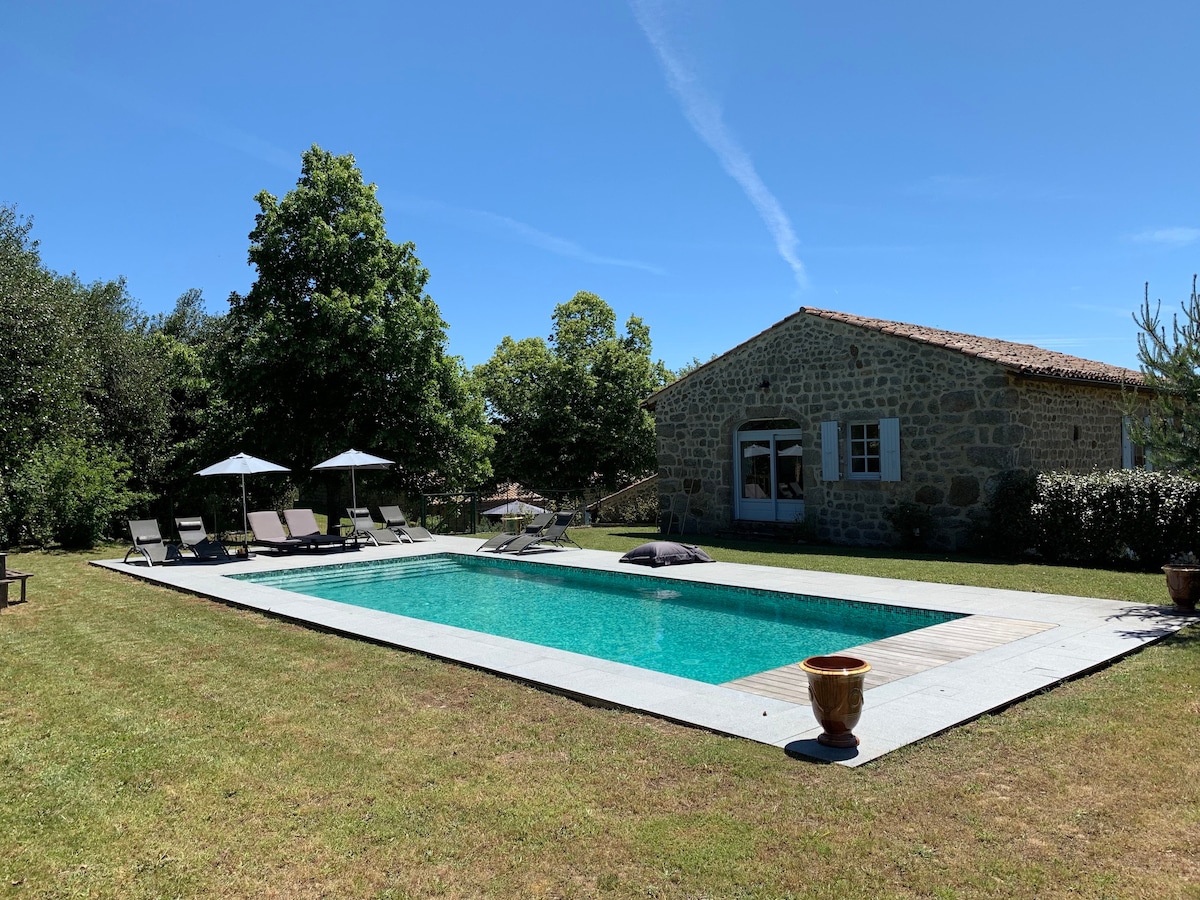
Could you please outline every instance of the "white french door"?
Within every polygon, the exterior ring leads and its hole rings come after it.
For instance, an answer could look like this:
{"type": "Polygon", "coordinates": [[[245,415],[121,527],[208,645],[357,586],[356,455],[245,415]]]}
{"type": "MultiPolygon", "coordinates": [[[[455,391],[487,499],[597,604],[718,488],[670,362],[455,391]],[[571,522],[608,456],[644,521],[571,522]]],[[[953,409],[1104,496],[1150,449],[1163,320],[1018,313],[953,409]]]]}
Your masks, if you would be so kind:
{"type": "Polygon", "coordinates": [[[735,517],[743,520],[785,522],[802,521],[804,511],[802,465],[802,443],[800,429],[772,431],[738,431],[735,437],[735,517]]]}

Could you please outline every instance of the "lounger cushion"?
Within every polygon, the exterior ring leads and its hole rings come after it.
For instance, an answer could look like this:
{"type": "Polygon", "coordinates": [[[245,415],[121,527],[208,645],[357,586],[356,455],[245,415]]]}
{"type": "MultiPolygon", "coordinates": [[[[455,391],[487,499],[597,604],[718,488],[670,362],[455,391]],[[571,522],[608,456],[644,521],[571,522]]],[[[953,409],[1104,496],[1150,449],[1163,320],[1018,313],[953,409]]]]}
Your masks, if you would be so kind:
{"type": "Polygon", "coordinates": [[[651,566],[655,567],[714,561],[708,554],[697,546],[665,541],[655,541],[638,546],[621,557],[620,562],[651,566]]]}

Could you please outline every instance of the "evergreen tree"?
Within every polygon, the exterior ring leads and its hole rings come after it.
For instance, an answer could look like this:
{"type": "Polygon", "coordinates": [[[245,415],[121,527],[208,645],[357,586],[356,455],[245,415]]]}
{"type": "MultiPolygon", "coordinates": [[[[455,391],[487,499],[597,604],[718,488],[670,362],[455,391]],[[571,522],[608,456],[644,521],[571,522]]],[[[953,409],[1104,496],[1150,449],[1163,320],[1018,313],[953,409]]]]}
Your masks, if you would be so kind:
{"type": "Polygon", "coordinates": [[[1200,299],[1196,291],[1197,278],[1194,274],[1191,296],[1181,307],[1181,314],[1173,315],[1170,330],[1161,322],[1161,299],[1152,309],[1147,282],[1142,308],[1134,317],[1140,329],[1138,336],[1138,357],[1147,387],[1151,389],[1148,421],[1142,422],[1131,405],[1132,436],[1134,441],[1143,445],[1156,468],[1173,471],[1195,479],[1200,478],[1200,299]]]}

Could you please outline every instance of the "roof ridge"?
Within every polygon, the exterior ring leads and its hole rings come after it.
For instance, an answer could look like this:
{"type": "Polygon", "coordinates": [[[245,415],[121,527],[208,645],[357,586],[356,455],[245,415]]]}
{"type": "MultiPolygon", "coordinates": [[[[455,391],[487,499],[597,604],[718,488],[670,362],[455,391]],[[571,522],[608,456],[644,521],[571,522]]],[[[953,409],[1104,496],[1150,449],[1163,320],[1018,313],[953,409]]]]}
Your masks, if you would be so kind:
{"type": "Polygon", "coordinates": [[[933,327],[863,316],[813,307],[801,307],[800,312],[954,351],[967,356],[985,359],[1026,374],[1115,384],[1142,383],[1142,375],[1139,371],[1039,347],[1032,344],[980,336],[933,327]]]}
{"type": "Polygon", "coordinates": [[[1139,371],[1046,349],[1030,344],[985,337],[914,324],[861,316],[854,314],[803,305],[795,312],[694,369],[686,375],[656,391],[643,401],[643,405],[652,406],[658,396],[671,390],[683,381],[719,362],[760,337],[799,316],[806,314],[956,352],[968,357],[983,359],[1025,375],[1112,385],[1143,385],[1145,380],[1139,371]]]}

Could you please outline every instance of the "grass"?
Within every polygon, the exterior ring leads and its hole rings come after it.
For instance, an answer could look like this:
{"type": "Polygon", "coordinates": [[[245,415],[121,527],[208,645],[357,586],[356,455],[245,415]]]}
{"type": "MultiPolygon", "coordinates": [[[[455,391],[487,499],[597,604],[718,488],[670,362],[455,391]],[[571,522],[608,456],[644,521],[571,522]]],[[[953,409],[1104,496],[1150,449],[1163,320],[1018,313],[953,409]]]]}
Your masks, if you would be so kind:
{"type": "MultiPolygon", "coordinates": [[[[1200,643],[1195,626],[1118,664],[854,770],[796,761],[777,750],[628,713],[597,709],[459,666],[303,628],[169,591],[87,566],[83,554],[17,554],[9,565],[32,573],[29,602],[0,613],[0,897],[458,897],[753,898],[1200,897],[1200,762],[1200,643]]],[[[1162,576],[706,541],[716,558],[1164,603],[1162,576]]],[[[572,534],[589,546],[624,550],[650,537],[638,529],[579,529],[572,534]]]]}

